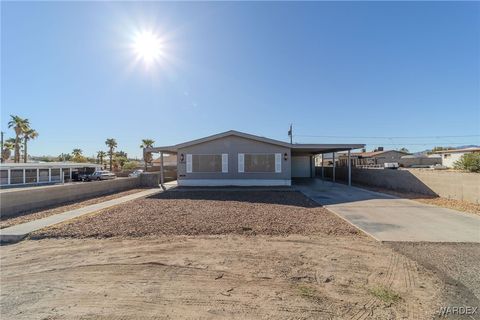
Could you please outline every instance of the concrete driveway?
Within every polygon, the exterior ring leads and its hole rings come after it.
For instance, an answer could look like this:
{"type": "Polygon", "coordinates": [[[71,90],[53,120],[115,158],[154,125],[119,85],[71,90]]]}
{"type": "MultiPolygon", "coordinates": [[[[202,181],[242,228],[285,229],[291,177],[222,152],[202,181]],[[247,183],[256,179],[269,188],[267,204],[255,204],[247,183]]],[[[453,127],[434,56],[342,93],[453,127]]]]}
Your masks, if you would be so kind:
{"type": "Polygon", "coordinates": [[[317,179],[295,182],[294,187],[315,201],[319,203],[373,237],[380,241],[470,242],[480,243],[480,216],[440,207],[424,204],[411,200],[399,198],[384,194],[317,179]]]}

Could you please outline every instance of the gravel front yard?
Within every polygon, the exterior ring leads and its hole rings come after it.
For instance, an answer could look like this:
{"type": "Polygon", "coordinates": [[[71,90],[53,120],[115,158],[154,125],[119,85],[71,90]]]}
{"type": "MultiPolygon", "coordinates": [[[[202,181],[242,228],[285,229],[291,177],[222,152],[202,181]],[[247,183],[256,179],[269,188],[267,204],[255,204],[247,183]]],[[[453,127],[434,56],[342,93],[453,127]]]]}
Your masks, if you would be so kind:
{"type": "Polygon", "coordinates": [[[236,234],[257,235],[320,234],[361,236],[355,228],[298,192],[285,191],[169,191],[114,207],[62,224],[34,233],[31,238],[58,237],[71,237],[78,238],[95,237],[99,238],[112,237],[136,237],[166,235],[207,235],[236,234]]]}
{"type": "Polygon", "coordinates": [[[81,201],[73,201],[69,203],[62,205],[44,209],[40,210],[33,210],[28,212],[24,212],[18,216],[6,217],[0,217],[0,228],[6,228],[15,225],[47,217],[53,215],[87,206],[110,200],[135,193],[145,190],[145,189],[136,188],[129,190],[112,194],[106,195],[88,199],[81,201]]]}

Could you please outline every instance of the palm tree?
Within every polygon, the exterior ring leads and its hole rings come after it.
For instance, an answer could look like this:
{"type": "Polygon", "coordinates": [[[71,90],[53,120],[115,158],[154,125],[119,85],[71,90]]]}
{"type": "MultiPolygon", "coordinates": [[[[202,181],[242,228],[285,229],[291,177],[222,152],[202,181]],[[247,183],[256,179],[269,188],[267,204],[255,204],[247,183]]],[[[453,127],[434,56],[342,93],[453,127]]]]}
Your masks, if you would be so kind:
{"type": "Polygon", "coordinates": [[[77,148],[75,149],[73,149],[72,154],[74,158],[78,158],[78,157],[82,156],[82,152],[83,152],[81,149],[77,148]]]}
{"type": "Polygon", "coordinates": [[[27,142],[30,140],[32,140],[38,137],[39,134],[38,133],[36,130],[29,128],[23,133],[24,145],[24,163],[27,163],[28,154],[27,151],[27,142]]]}
{"type": "MultiPolygon", "coordinates": [[[[142,143],[139,147],[143,149],[148,148],[154,147],[153,146],[155,142],[155,141],[151,139],[142,139],[142,143]]],[[[145,165],[145,171],[147,171],[147,164],[151,162],[152,160],[152,158],[151,153],[148,153],[144,152],[143,159],[144,157],[145,165]]]]}
{"type": "Polygon", "coordinates": [[[14,162],[16,163],[20,162],[20,139],[24,132],[28,130],[29,126],[29,121],[28,119],[24,119],[18,116],[10,115],[11,119],[8,124],[9,129],[10,128],[14,127],[13,128],[15,132],[15,136],[14,151],[15,149],[14,162]]]}
{"type": "Polygon", "coordinates": [[[97,158],[102,167],[103,167],[104,159],[106,156],[107,155],[106,152],[102,151],[98,151],[97,154],[97,158]]]}
{"type": "Polygon", "coordinates": [[[119,157],[123,157],[128,158],[128,156],[126,152],[122,151],[117,151],[119,152],[115,152],[115,156],[119,157]]]}
{"type": "Polygon", "coordinates": [[[62,153],[57,157],[59,161],[69,161],[73,158],[72,157],[70,154],[66,153],[62,153]]]}
{"type": "Polygon", "coordinates": [[[117,143],[115,139],[113,138],[108,138],[105,142],[105,143],[109,148],[109,153],[108,151],[109,157],[110,171],[112,171],[112,164],[114,152],[114,150],[117,146],[117,143]]]}
{"type": "Polygon", "coordinates": [[[10,158],[11,154],[11,150],[15,149],[14,148],[15,140],[14,138],[11,138],[6,140],[3,146],[2,155],[1,153],[2,161],[3,162],[4,162],[10,158]]]}

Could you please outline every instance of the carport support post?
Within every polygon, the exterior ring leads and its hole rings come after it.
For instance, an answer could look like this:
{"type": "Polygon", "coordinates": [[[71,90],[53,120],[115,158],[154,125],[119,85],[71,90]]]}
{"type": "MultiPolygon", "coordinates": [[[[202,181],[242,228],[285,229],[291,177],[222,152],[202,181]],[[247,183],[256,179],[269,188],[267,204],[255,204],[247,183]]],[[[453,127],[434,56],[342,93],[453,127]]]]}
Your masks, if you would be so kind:
{"type": "Polygon", "coordinates": [[[315,177],[315,168],[314,164],[315,160],[314,159],[314,155],[311,155],[310,158],[310,177],[313,178],[315,177]]]}
{"type": "Polygon", "coordinates": [[[331,153],[333,154],[332,158],[333,162],[332,179],[332,181],[335,182],[335,173],[336,169],[335,156],[335,152],[331,153]]]}
{"type": "Polygon", "coordinates": [[[164,167],[163,152],[160,152],[160,161],[161,159],[160,164],[161,169],[160,172],[160,183],[162,188],[164,188],[163,183],[164,185],[164,167]]]}
{"type": "Polygon", "coordinates": [[[351,152],[349,148],[348,153],[348,186],[351,186],[351,160],[350,155],[351,157],[351,152]]]}
{"type": "Polygon", "coordinates": [[[321,166],[321,175],[323,181],[324,179],[324,155],[322,152],[321,157],[322,155],[321,166]]]}

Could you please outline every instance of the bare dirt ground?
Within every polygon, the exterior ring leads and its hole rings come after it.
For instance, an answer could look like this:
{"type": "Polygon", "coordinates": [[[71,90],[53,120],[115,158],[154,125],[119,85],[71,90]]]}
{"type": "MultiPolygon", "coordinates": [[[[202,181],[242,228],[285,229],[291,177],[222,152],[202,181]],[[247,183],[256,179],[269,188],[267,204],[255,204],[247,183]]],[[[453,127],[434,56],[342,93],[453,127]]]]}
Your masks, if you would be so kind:
{"type": "Polygon", "coordinates": [[[457,287],[465,287],[468,289],[462,299],[470,300],[470,305],[475,305],[480,306],[480,244],[474,243],[410,243],[406,242],[402,243],[388,243],[389,245],[398,252],[405,255],[441,275],[444,281],[457,287]]]}
{"type": "Polygon", "coordinates": [[[139,192],[146,189],[137,189],[139,188],[125,191],[107,195],[93,198],[81,201],[74,201],[67,204],[62,205],[44,209],[24,212],[17,216],[7,217],[0,217],[0,229],[46,217],[67,211],[76,209],[90,205],[95,204],[117,198],[131,194],[139,192]]]}
{"type": "Polygon", "coordinates": [[[437,309],[442,296],[442,284],[434,274],[407,258],[363,236],[350,237],[318,235],[264,236],[217,235],[213,236],[161,236],[154,239],[57,239],[31,240],[1,248],[2,270],[1,308],[4,319],[60,319],[71,318],[94,319],[209,319],[213,318],[246,319],[430,319],[437,309]]]}

